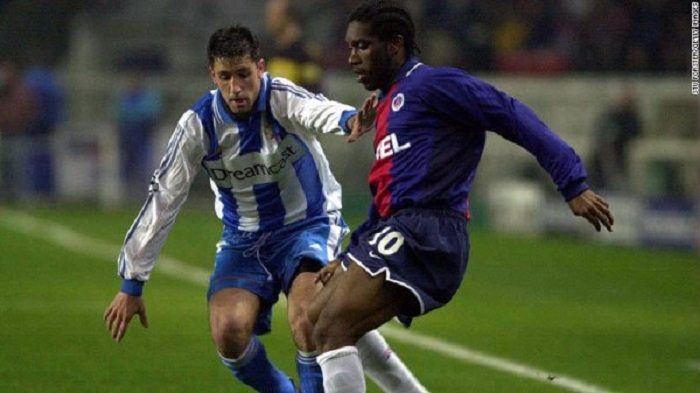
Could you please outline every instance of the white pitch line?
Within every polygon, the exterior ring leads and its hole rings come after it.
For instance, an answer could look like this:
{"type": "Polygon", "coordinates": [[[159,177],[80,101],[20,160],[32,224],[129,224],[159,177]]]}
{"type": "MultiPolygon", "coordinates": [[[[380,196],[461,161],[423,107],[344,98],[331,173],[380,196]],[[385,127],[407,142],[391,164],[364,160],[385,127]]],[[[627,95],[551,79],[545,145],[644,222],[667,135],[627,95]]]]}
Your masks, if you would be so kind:
{"type": "Polygon", "coordinates": [[[700,361],[690,361],[686,363],[687,367],[695,371],[700,371],[700,361]]]}
{"type": "MultiPolygon", "coordinates": [[[[463,346],[418,333],[385,325],[380,329],[385,336],[400,342],[438,353],[442,355],[529,379],[551,384],[576,393],[614,393],[607,389],[564,375],[535,368],[506,359],[473,350],[463,346]]],[[[109,261],[115,262],[120,249],[120,246],[86,236],[60,224],[34,217],[22,212],[6,209],[0,209],[0,224],[12,230],[45,240],[74,252],[109,261]]],[[[204,269],[192,266],[167,256],[161,256],[157,265],[158,271],[171,277],[202,286],[207,286],[210,273],[204,269]]]]}
{"type": "Polygon", "coordinates": [[[386,337],[427,350],[435,352],[452,358],[487,367],[522,377],[556,385],[572,392],[585,393],[612,393],[608,390],[558,373],[538,369],[509,360],[473,350],[463,346],[445,341],[429,336],[395,327],[384,325],[380,330],[386,337]]]}
{"type": "MultiPolygon", "coordinates": [[[[0,223],[11,230],[35,237],[39,237],[56,245],[78,253],[115,263],[115,273],[117,259],[121,246],[86,236],[62,225],[35,217],[22,212],[5,209],[0,209],[0,223]]],[[[207,287],[210,273],[204,269],[192,266],[170,257],[163,255],[158,260],[158,271],[175,278],[207,287]]]]}

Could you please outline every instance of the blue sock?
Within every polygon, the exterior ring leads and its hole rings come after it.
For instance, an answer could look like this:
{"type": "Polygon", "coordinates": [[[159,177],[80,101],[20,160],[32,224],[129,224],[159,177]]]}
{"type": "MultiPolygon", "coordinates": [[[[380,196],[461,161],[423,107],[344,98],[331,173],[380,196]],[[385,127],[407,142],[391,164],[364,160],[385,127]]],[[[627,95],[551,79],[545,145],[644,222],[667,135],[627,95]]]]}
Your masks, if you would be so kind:
{"type": "Polygon", "coordinates": [[[297,351],[296,362],[299,379],[302,393],[324,393],[323,378],[321,368],[316,359],[316,353],[306,353],[297,351]]]}
{"type": "Polygon", "coordinates": [[[226,358],[220,355],[221,361],[232,373],[238,380],[260,392],[281,393],[294,393],[295,389],[294,385],[290,378],[280,370],[273,366],[267,357],[263,343],[259,340],[257,336],[253,336],[248,346],[244,352],[239,358],[234,360],[226,358]]]}

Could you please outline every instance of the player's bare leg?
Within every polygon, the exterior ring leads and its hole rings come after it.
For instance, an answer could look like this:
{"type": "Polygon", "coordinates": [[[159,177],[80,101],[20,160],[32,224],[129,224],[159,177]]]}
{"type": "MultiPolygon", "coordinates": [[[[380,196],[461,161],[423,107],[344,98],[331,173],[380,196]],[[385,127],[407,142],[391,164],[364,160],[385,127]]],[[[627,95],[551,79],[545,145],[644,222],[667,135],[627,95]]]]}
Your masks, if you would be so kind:
{"type": "Polygon", "coordinates": [[[312,306],[311,315],[315,319],[314,338],[317,345],[322,354],[319,359],[324,375],[324,386],[327,392],[365,392],[365,385],[362,363],[356,345],[360,337],[382,325],[398,314],[401,305],[414,300],[406,290],[386,281],[383,275],[372,277],[356,264],[351,264],[346,272],[334,276],[322,290],[320,296],[312,306]]]}
{"type": "MultiPolygon", "coordinates": [[[[361,359],[363,370],[384,392],[389,392],[427,393],[427,389],[423,386],[403,362],[397,354],[393,352],[384,338],[377,330],[371,330],[357,340],[356,346],[361,359]]],[[[340,280],[330,278],[344,274],[342,267],[333,268],[332,273],[327,275],[322,280],[319,276],[318,280],[325,282],[324,290],[317,294],[309,307],[309,317],[312,322],[317,321],[321,311],[338,286],[340,280]]]]}
{"type": "Polygon", "coordinates": [[[315,296],[319,289],[315,281],[315,273],[309,272],[300,273],[294,281],[288,295],[288,304],[287,311],[292,337],[298,349],[302,351],[310,352],[316,350],[311,338],[313,327],[308,317],[308,305],[315,296]]]}
{"type": "Polygon", "coordinates": [[[218,352],[225,357],[234,359],[242,355],[247,347],[252,335],[253,328],[260,309],[260,300],[256,295],[246,290],[235,288],[228,288],[215,293],[209,301],[209,311],[210,331],[218,352]]]}
{"type": "MultiPolygon", "coordinates": [[[[343,269],[336,263],[340,263],[337,260],[332,263],[338,267],[334,269],[333,274],[326,275],[324,279],[317,276],[316,281],[324,283],[322,290],[320,290],[312,300],[308,309],[308,316],[311,323],[315,325],[319,317],[321,312],[336,289],[340,281],[337,277],[343,274],[343,269]]],[[[324,274],[323,271],[318,274],[324,274]]]]}
{"type": "Polygon", "coordinates": [[[321,369],[316,360],[318,354],[312,339],[312,331],[313,327],[308,317],[308,306],[320,288],[320,284],[315,283],[316,272],[306,271],[298,274],[294,280],[288,294],[287,314],[293,340],[297,348],[296,361],[301,390],[306,393],[323,392],[323,380],[321,369]]]}
{"type": "Polygon", "coordinates": [[[294,392],[294,386],[286,375],[270,363],[263,345],[253,333],[254,328],[260,308],[260,299],[254,294],[246,290],[235,288],[228,288],[216,292],[209,301],[210,332],[222,362],[232,373],[237,379],[259,391],[282,392],[294,392]]]}

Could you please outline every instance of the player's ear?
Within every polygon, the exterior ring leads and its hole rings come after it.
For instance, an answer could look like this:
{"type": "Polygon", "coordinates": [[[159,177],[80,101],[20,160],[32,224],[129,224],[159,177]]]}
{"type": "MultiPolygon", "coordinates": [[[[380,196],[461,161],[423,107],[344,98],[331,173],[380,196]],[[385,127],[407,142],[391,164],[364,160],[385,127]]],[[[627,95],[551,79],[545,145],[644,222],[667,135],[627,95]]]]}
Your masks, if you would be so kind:
{"type": "Polygon", "coordinates": [[[404,46],[404,37],[401,35],[396,35],[387,42],[387,47],[388,51],[391,56],[395,56],[399,54],[403,50],[404,46]]]}
{"type": "Polygon", "coordinates": [[[265,72],[266,64],[265,60],[262,58],[260,58],[257,62],[256,66],[261,77],[264,72],[265,72]]]}
{"type": "Polygon", "coordinates": [[[216,76],[215,72],[213,68],[214,67],[210,65],[209,68],[209,75],[213,83],[216,84],[216,76]]]}

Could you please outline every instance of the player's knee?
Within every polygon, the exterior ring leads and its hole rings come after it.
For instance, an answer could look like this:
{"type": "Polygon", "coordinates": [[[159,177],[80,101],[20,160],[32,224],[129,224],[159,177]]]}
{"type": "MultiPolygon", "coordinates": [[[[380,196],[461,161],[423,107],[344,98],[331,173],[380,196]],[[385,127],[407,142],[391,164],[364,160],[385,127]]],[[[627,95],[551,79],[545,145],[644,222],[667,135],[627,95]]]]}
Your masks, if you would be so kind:
{"type": "Polygon", "coordinates": [[[211,334],[219,353],[225,357],[230,358],[238,358],[245,350],[252,336],[252,325],[248,323],[234,319],[219,319],[211,322],[211,334]]]}

